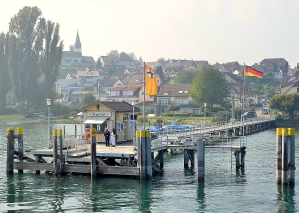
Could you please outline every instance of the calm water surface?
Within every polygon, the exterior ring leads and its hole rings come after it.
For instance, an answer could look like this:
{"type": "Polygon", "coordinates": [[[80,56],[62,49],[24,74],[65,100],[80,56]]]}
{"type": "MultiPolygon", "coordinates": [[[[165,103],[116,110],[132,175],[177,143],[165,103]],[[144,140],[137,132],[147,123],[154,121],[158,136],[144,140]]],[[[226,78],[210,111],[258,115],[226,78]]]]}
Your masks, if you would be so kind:
{"type": "MultiPolygon", "coordinates": [[[[40,176],[28,171],[21,175],[16,172],[12,175],[6,176],[6,135],[8,125],[16,128],[20,126],[24,127],[24,150],[47,147],[46,137],[47,133],[47,124],[42,123],[28,124],[6,123],[0,122],[0,156],[1,160],[0,169],[0,212],[298,212],[299,195],[298,188],[298,174],[296,170],[296,184],[293,188],[288,186],[282,187],[275,183],[275,152],[276,130],[274,129],[248,136],[245,163],[245,174],[236,174],[235,169],[231,170],[231,153],[227,151],[216,150],[206,150],[206,173],[204,183],[197,183],[196,165],[194,169],[183,169],[183,153],[167,154],[164,166],[165,171],[163,175],[155,177],[151,180],[143,181],[132,178],[105,177],[75,176],[68,175],[63,177],[57,177],[42,172],[40,176]]],[[[73,134],[74,125],[66,125],[66,134],[73,134]]],[[[296,130],[296,143],[299,141],[299,130],[296,130]]],[[[298,165],[298,145],[296,145],[296,161],[298,165]]],[[[80,132],[80,124],[76,128],[80,132]]]]}

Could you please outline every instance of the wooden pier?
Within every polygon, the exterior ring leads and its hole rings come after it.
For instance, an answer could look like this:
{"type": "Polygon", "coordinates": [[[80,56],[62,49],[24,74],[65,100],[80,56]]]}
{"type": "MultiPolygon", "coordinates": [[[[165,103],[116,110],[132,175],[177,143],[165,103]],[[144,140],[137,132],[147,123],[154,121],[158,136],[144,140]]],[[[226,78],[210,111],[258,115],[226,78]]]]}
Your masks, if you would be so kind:
{"type": "Polygon", "coordinates": [[[226,138],[227,140],[239,136],[244,139],[244,135],[267,129],[271,127],[272,120],[267,121],[253,122],[242,124],[223,125],[213,128],[195,129],[178,134],[177,132],[159,135],[157,139],[151,140],[149,131],[137,130],[137,145],[135,148],[131,142],[119,144],[115,147],[108,147],[103,144],[97,144],[95,134],[95,129],[92,130],[92,139],[89,145],[79,139],[72,139],[73,144],[69,144],[67,138],[63,137],[62,130],[53,130],[52,145],[51,149],[30,150],[30,155],[35,156],[32,158],[24,155],[23,142],[23,130],[18,128],[18,134],[15,135],[13,128],[8,128],[7,139],[7,173],[12,173],[16,170],[21,173],[25,170],[33,170],[38,174],[42,171],[52,172],[56,175],[61,175],[69,173],[100,175],[134,176],[144,178],[150,178],[155,174],[163,172],[164,162],[164,153],[173,150],[184,150],[184,167],[195,166],[194,158],[195,152],[197,152],[198,180],[204,180],[204,157],[205,149],[224,149],[229,150],[234,154],[236,169],[244,168],[245,163],[246,145],[243,140],[238,146],[227,145],[225,146],[221,143],[221,139],[226,138]],[[219,136],[218,144],[210,143],[211,137],[219,136]],[[18,140],[17,152],[14,147],[15,139],[18,140]],[[221,133],[226,131],[226,135],[221,133]]]}

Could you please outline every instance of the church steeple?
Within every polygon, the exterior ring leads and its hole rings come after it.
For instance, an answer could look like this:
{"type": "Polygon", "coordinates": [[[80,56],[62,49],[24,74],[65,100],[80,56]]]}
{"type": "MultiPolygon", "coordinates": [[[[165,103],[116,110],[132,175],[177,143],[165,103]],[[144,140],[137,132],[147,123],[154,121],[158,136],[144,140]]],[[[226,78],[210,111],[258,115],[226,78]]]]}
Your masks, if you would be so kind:
{"type": "Polygon", "coordinates": [[[77,33],[75,45],[74,44],[75,50],[74,48],[75,52],[82,52],[81,49],[81,43],[78,31],[77,29],[77,33]]]}

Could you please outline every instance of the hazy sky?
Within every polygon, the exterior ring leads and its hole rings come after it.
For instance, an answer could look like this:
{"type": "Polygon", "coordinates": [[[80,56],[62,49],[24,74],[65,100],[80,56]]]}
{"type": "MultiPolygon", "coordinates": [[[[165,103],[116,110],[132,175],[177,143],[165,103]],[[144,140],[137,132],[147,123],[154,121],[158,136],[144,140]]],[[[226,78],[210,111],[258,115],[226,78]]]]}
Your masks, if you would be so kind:
{"type": "Polygon", "coordinates": [[[222,63],[226,62],[237,61],[241,64],[251,65],[266,58],[285,58],[293,68],[299,60],[299,28],[297,24],[299,20],[299,1],[295,0],[165,0],[89,0],[85,1],[67,0],[53,0],[49,1],[33,0],[9,0],[2,6],[0,16],[0,32],[7,32],[10,20],[23,6],[38,6],[46,19],[59,22],[61,26],[60,34],[65,46],[65,50],[69,50],[69,45],[74,44],[77,28],[80,34],[83,55],[92,55],[96,61],[101,55],[105,55],[111,50],[115,50],[127,52],[134,52],[137,58],[142,57],[145,62],[155,61],[159,58],[205,60],[212,64],[216,62],[222,63]]]}

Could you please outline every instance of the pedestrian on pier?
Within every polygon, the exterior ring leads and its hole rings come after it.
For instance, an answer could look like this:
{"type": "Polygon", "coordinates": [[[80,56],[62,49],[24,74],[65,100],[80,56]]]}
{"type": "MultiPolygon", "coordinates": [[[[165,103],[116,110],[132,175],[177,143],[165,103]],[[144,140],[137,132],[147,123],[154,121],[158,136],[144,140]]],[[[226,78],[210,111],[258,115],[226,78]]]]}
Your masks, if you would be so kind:
{"type": "Polygon", "coordinates": [[[111,146],[114,147],[116,146],[116,130],[114,126],[111,131],[110,142],[111,146]]]}
{"type": "Polygon", "coordinates": [[[106,130],[104,133],[105,140],[106,146],[109,146],[110,140],[110,133],[107,127],[106,130]]]}

